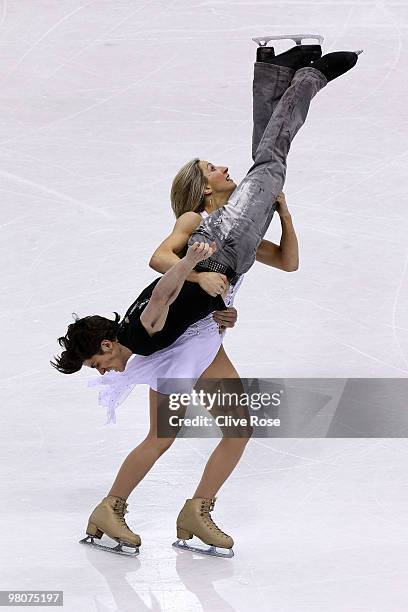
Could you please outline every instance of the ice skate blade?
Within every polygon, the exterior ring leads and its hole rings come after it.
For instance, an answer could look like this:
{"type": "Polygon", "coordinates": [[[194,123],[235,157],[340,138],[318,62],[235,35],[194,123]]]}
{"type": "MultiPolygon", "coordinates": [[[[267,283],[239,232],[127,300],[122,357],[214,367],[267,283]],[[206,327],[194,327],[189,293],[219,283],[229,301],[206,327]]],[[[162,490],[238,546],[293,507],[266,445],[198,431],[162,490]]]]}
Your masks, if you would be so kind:
{"type": "Polygon", "coordinates": [[[186,541],[178,539],[172,545],[173,547],[178,548],[182,550],[187,550],[192,552],[196,552],[200,554],[219,557],[224,558],[231,558],[235,555],[232,549],[222,549],[228,552],[224,553],[219,552],[215,546],[211,546],[207,549],[202,549],[198,547],[192,546],[186,543],[186,541]]]}
{"type": "Polygon", "coordinates": [[[139,555],[139,547],[134,546],[120,541],[116,547],[110,547],[105,545],[99,544],[95,544],[93,536],[88,536],[78,542],[84,544],[91,546],[91,547],[126,556],[130,556],[133,557],[139,555]],[[123,546],[134,549],[131,551],[123,550],[123,546]]]}
{"type": "Polygon", "coordinates": [[[287,39],[292,40],[298,45],[301,45],[303,39],[313,39],[317,40],[319,45],[322,45],[324,38],[322,35],[314,34],[297,34],[293,35],[283,35],[269,36],[255,37],[251,40],[255,42],[261,46],[266,46],[269,41],[274,40],[283,40],[287,39]]]}

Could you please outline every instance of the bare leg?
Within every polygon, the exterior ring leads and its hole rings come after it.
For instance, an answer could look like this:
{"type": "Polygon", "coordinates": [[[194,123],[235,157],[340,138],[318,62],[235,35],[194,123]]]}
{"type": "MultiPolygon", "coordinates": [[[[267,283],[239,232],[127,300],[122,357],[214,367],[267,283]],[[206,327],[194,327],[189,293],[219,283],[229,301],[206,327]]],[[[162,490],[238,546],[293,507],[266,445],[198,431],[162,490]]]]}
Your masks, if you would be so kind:
{"type": "MultiPolygon", "coordinates": [[[[209,459],[204,470],[201,480],[192,498],[201,497],[207,498],[214,497],[220,488],[230,475],[238,463],[244,451],[249,438],[223,438],[214,450],[209,459]]],[[[208,368],[204,371],[199,380],[214,378],[231,378],[240,379],[239,375],[225,352],[223,346],[221,346],[217,355],[208,368]]]]}
{"type": "Polygon", "coordinates": [[[150,407],[150,429],[146,438],[132,451],[129,454],[124,461],[108,494],[120,497],[126,500],[133,490],[150,470],[158,459],[173,443],[175,438],[157,438],[157,403],[159,394],[151,388],[149,391],[150,407]]]}
{"type": "MultiPolygon", "coordinates": [[[[161,455],[170,447],[176,438],[157,438],[157,403],[160,395],[151,388],[149,392],[150,406],[150,429],[148,435],[135,449],[131,451],[122,464],[110,491],[108,495],[118,496],[126,500],[134,489],[150,470],[161,455]]],[[[213,497],[232,472],[242,455],[249,438],[223,438],[214,450],[207,463],[201,481],[193,497],[213,497]]],[[[200,379],[217,378],[234,378],[239,379],[239,375],[221,346],[215,358],[208,368],[204,371],[200,379]]]]}

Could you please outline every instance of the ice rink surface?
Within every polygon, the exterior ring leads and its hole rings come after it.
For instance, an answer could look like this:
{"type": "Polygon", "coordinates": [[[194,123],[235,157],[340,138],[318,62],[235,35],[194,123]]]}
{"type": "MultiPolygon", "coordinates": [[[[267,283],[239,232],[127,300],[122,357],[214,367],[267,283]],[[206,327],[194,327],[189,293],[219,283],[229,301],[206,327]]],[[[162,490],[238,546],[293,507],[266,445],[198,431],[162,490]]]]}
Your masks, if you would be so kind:
{"type": "MultiPolygon", "coordinates": [[[[136,560],[80,547],[89,514],[109,489],[122,460],[148,431],[147,387],[138,387],[120,408],[117,425],[107,425],[94,390],[85,387],[91,371],[64,377],[50,367],[49,360],[58,350],[56,338],[64,333],[72,315],[123,313],[143,287],[157,275],[147,265],[153,250],[173,227],[169,193],[172,178],[183,163],[196,156],[227,167],[237,183],[250,167],[252,69],[256,48],[250,37],[271,34],[314,32],[325,35],[324,51],[365,49],[355,69],[322,90],[313,101],[306,124],[295,138],[289,157],[285,193],[300,241],[300,270],[288,274],[256,264],[246,278],[236,301],[240,321],[227,335],[225,349],[243,377],[408,377],[407,54],[408,5],[402,1],[302,1],[284,2],[81,0],[0,0],[1,315],[1,506],[0,589],[64,589],[66,611],[267,612],[402,612],[408,608],[407,565],[408,526],[407,449],[406,439],[253,439],[235,471],[219,493],[213,520],[236,540],[233,560],[212,559],[174,550],[175,519],[185,499],[192,495],[215,440],[179,439],[129,498],[128,525],[142,536],[141,554],[136,560]]],[[[267,237],[279,242],[279,220],[275,216],[267,237]]]]}

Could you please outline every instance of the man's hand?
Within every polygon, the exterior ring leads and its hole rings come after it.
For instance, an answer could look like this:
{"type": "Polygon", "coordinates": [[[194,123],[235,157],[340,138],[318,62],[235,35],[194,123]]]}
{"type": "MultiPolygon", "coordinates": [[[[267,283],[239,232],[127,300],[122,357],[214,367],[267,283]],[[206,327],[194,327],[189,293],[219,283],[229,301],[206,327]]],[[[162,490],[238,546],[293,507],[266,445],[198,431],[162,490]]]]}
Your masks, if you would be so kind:
{"type": "Polygon", "coordinates": [[[202,289],[210,295],[214,297],[217,295],[222,294],[229,288],[229,284],[226,275],[215,272],[200,272],[198,278],[198,283],[202,289]]]}
{"type": "Polygon", "coordinates": [[[198,262],[202,261],[211,257],[216,250],[216,245],[215,241],[210,244],[203,242],[195,242],[190,246],[189,246],[185,257],[186,261],[192,264],[193,268],[198,262]]]}
{"type": "Polygon", "coordinates": [[[282,191],[277,195],[276,201],[278,204],[276,210],[281,217],[284,216],[289,215],[290,213],[287,206],[286,201],[285,195],[282,191]]]}
{"type": "Polygon", "coordinates": [[[234,307],[230,307],[225,310],[219,311],[214,312],[213,318],[219,325],[219,330],[221,334],[228,328],[234,327],[237,320],[237,311],[234,307]]]}

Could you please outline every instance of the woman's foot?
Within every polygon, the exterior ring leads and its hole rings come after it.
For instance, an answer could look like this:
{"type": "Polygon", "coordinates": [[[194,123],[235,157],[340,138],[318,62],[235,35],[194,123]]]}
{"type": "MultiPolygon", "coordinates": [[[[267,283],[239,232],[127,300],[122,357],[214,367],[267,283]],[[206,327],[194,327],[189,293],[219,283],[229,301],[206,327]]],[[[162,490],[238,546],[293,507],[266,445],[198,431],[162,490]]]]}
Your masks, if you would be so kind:
{"type": "Polygon", "coordinates": [[[319,59],[310,63],[311,67],[315,68],[324,74],[328,82],[343,74],[355,66],[357,62],[359,54],[363,52],[361,50],[354,52],[334,52],[326,54],[319,59]]]}
{"type": "Polygon", "coordinates": [[[292,48],[276,56],[275,57],[273,47],[260,46],[257,50],[257,61],[287,67],[296,70],[309,65],[311,61],[319,59],[322,54],[321,45],[297,45],[292,48]]]}

